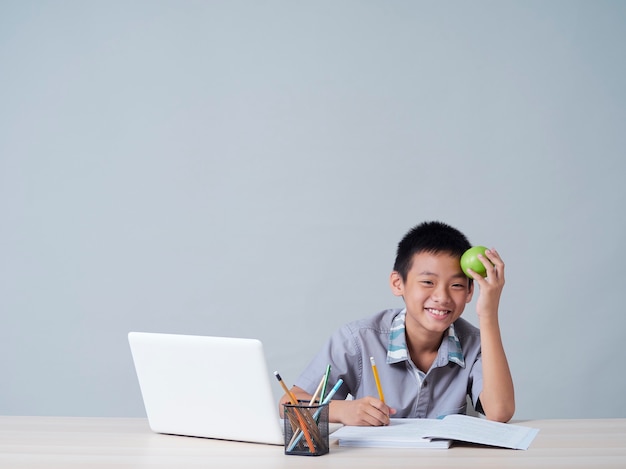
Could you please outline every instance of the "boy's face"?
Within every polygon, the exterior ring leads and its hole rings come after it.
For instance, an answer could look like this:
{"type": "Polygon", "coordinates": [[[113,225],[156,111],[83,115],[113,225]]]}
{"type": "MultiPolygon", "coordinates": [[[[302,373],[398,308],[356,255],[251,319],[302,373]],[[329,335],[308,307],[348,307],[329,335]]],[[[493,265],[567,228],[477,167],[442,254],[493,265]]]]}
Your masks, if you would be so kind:
{"type": "Polygon", "coordinates": [[[404,298],[407,311],[406,321],[407,331],[420,329],[424,332],[438,334],[445,332],[452,323],[461,316],[466,304],[472,300],[473,288],[469,284],[469,280],[462,271],[458,257],[445,253],[434,254],[426,252],[421,252],[414,255],[412,265],[405,282],[397,272],[392,272],[390,282],[393,293],[404,298]]]}

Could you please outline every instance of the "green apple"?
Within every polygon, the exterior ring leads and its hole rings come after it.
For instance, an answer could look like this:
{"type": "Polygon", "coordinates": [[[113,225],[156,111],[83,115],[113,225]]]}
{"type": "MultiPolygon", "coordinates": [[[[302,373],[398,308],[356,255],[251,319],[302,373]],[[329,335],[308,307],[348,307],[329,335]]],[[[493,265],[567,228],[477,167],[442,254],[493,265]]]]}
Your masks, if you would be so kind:
{"type": "Polygon", "coordinates": [[[486,276],[486,271],[485,267],[482,262],[478,259],[478,255],[482,254],[486,259],[485,252],[487,248],[483,246],[474,246],[469,249],[461,256],[460,263],[461,267],[463,271],[467,276],[471,278],[471,276],[467,270],[468,268],[472,270],[480,275],[484,277],[486,276]]]}

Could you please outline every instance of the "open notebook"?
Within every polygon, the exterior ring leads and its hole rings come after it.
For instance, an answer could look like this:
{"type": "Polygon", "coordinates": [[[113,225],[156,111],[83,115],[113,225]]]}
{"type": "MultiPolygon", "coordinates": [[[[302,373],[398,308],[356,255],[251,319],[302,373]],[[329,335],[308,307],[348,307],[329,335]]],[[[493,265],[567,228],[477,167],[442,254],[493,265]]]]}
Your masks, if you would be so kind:
{"type": "Polygon", "coordinates": [[[343,426],[332,435],[337,438],[339,446],[386,447],[424,448],[448,448],[455,441],[513,449],[527,450],[539,430],[531,427],[495,422],[480,418],[464,415],[449,415],[441,419],[391,419],[390,426],[374,427],[343,426]]]}
{"type": "Polygon", "coordinates": [[[262,343],[256,339],[233,338],[153,333],[141,332],[129,332],[128,338],[150,428],[155,432],[161,433],[271,444],[285,444],[278,412],[278,404],[274,399],[262,343]]]}

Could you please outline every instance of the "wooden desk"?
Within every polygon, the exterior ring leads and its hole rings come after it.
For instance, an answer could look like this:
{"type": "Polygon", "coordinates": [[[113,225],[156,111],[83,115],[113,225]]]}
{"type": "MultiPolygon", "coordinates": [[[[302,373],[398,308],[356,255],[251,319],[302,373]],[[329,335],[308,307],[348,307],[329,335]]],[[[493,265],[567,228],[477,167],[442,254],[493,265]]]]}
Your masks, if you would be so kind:
{"type": "Polygon", "coordinates": [[[294,468],[395,468],[415,467],[464,469],[469,468],[580,468],[626,468],[626,419],[556,420],[538,420],[517,423],[541,429],[528,451],[520,451],[472,446],[455,446],[448,450],[352,448],[344,448],[331,443],[331,453],[322,457],[284,456],[284,447],[155,434],[151,432],[145,419],[116,418],[24,417],[0,417],[0,469],[139,468],[209,468],[213,469],[234,468],[267,469],[294,468]]]}

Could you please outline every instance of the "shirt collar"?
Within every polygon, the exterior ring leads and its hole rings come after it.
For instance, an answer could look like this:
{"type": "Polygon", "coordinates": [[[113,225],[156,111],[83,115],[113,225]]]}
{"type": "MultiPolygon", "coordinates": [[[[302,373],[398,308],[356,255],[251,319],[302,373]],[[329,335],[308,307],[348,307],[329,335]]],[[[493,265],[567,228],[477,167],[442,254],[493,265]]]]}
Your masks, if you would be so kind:
{"type": "MultiPolygon", "coordinates": [[[[391,364],[409,360],[408,351],[405,332],[406,308],[396,315],[391,323],[386,363],[391,364]]],[[[452,323],[448,329],[447,337],[447,341],[442,342],[440,349],[439,354],[447,349],[447,361],[455,363],[461,367],[465,367],[465,361],[460,342],[454,328],[452,323]]]]}

